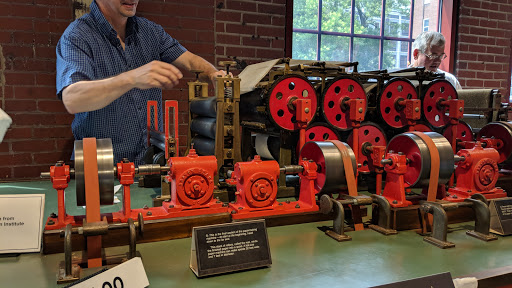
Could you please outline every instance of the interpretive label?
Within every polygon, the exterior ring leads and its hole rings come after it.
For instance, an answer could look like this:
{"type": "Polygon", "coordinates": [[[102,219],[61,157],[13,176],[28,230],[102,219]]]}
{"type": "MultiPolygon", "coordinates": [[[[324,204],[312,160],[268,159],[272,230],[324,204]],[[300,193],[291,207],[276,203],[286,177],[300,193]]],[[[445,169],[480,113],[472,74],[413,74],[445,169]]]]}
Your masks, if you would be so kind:
{"type": "Polygon", "coordinates": [[[68,286],[66,288],[70,287],[75,288],[89,288],[93,287],[104,288],[141,288],[149,286],[149,282],[142,261],[140,257],[135,257],[127,261],[95,276],[84,281],[79,281],[68,286]]]}
{"type": "Polygon", "coordinates": [[[404,281],[384,285],[372,287],[370,288],[455,288],[450,272],[443,273],[422,277],[404,281]]]}
{"type": "Polygon", "coordinates": [[[19,195],[0,195],[0,253],[14,253],[39,252],[41,248],[42,228],[44,212],[45,194],[21,194],[19,195]]]}
{"type": "Polygon", "coordinates": [[[265,220],[257,220],[197,227],[193,227],[192,238],[192,243],[190,267],[198,277],[235,271],[271,265],[271,259],[266,230],[265,220]]]}
{"type": "Polygon", "coordinates": [[[490,222],[490,232],[501,235],[508,235],[512,234],[512,198],[506,198],[491,200],[489,206],[491,219],[490,222]]]}

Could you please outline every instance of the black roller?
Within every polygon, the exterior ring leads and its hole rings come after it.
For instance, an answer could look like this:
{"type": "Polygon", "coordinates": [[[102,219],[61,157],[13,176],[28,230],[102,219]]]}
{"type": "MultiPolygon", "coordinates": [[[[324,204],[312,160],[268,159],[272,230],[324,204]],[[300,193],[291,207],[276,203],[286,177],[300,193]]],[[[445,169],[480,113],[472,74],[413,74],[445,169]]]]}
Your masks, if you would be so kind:
{"type": "Polygon", "coordinates": [[[151,129],[153,130],[150,130],[150,137],[153,138],[157,139],[158,141],[166,143],[165,142],[165,133],[155,130],[151,129]]]}
{"type": "Polygon", "coordinates": [[[240,112],[240,121],[256,122],[263,123],[268,125],[270,124],[266,115],[265,111],[266,108],[262,110],[258,110],[258,106],[259,108],[266,107],[265,94],[261,89],[257,89],[251,92],[247,93],[240,96],[240,102],[239,106],[240,112]]]}
{"type": "Polygon", "coordinates": [[[191,131],[203,136],[207,137],[211,139],[215,139],[216,133],[216,118],[206,117],[197,117],[192,120],[190,126],[191,131]]]}
{"type": "Polygon", "coordinates": [[[150,138],[150,141],[151,145],[152,145],[158,148],[162,151],[165,151],[165,144],[166,143],[162,142],[156,138],[150,138]]]}
{"type": "Polygon", "coordinates": [[[203,116],[212,117],[216,118],[217,106],[216,98],[214,95],[213,97],[201,98],[196,98],[190,101],[189,108],[190,106],[190,111],[191,113],[203,116]]]}
{"type": "Polygon", "coordinates": [[[191,142],[193,145],[193,147],[199,155],[204,156],[211,155],[215,155],[215,140],[206,137],[200,136],[199,135],[192,138],[191,142]]]}

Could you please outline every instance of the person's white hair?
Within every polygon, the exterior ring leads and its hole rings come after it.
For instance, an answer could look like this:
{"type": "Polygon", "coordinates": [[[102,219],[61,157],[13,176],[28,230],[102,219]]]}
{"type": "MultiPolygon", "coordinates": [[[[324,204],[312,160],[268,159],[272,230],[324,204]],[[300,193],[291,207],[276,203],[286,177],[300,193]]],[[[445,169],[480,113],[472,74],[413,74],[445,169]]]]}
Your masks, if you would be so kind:
{"type": "Polygon", "coordinates": [[[413,44],[413,51],[416,49],[423,53],[429,48],[433,46],[444,46],[445,44],[445,40],[444,36],[440,33],[435,31],[425,31],[418,35],[413,44]]]}

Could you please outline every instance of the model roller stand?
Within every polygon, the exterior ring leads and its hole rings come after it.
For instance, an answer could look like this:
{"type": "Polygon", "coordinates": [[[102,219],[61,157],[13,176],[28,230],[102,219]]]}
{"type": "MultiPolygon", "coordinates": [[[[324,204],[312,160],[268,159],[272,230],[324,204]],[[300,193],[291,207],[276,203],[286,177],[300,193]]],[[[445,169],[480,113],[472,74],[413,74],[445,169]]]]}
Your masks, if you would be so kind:
{"type": "MultiPolygon", "coordinates": [[[[75,142],[75,163],[76,167],[73,173],[77,179],[77,204],[86,206],[86,214],[80,223],[70,216],[66,215],[64,203],[64,190],[67,186],[71,172],[68,166],[60,162],[51,168],[49,173],[54,187],[58,192],[59,215],[49,218],[46,225],[47,230],[57,229],[66,226],[64,233],[60,235],[65,237],[64,247],[65,255],[64,267],[59,268],[58,283],[73,281],[79,279],[81,267],[92,268],[110,264],[118,264],[135,256],[136,231],[137,227],[141,236],[143,232],[143,222],[142,215],[138,214],[138,220],[136,224],[132,219],[128,219],[127,224],[109,225],[106,216],[102,216],[100,212],[100,205],[113,204],[113,184],[110,188],[110,177],[113,172],[112,165],[113,158],[112,153],[112,145],[110,139],[86,138],[75,142]],[[125,256],[106,257],[103,253],[102,244],[102,236],[107,234],[110,229],[126,229],[130,230],[130,252],[125,256]],[[73,233],[83,235],[86,239],[86,252],[83,257],[72,258],[71,237],[73,233]],[[81,226],[72,229],[72,224],[81,226]]],[[[131,174],[132,181],[135,174],[131,174]]],[[[47,176],[45,172],[43,176],[47,176]]]]}

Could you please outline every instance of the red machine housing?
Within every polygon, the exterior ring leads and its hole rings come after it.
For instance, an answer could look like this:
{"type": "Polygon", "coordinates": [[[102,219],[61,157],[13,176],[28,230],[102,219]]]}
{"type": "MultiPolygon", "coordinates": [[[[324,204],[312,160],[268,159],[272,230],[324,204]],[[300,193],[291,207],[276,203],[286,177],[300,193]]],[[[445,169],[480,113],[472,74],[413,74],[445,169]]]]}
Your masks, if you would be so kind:
{"type": "Polygon", "coordinates": [[[165,181],[171,182],[171,206],[173,211],[185,211],[189,209],[188,216],[205,214],[204,211],[197,211],[195,212],[189,211],[194,209],[215,208],[222,208],[222,203],[218,203],[213,197],[214,183],[214,177],[217,172],[217,161],[215,156],[201,156],[197,155],[194,149],[190,149],[189,155],[185,157],[173,157],[169,158],[168,163],[170,170],[169,174],[165,177],[165,181]]]}
{"type": "Polygon", "coordinates": [[[465,159],[459,162],[455,171],[456,179],[456,187],[451,188],[447,191],[449,195],[443,199],[453,202],[461,202],[477,193],[484,195],[488,199],[502,198],[507,196],[504,190],[495,186],[499,176],[498,162],[500,158],[498,151],[492,148],[482,148],[481,143],[477,141],[473,149],[461,149],[457,154],[465,159]]]}
{"type": "Polygon", "coordinates": [[[292,201],[280,202],[276,201],[278,187],[277,183],[280,173],[279,163],[273,160],[263,161],[257,154],[251,162],[236,162],[235,169],[229,181],[230,184],[236,184],[236,202],[229,204],[233,219],[242,219],[262,217],[276,215],[291,214],[316,211],[320,208],[316,205],[315,197],[316,191],[313,183],[316,178],[316,171],[317,167],[314,162],[304,161],[301,165],[304,169],[301,175],[301,192],[299,197],[299,201],[292,201]]]}
{"type": "Polygon", "coordinates": [[[112,213],[113,222],[127,222],[129,218],[136,219],[139,213],[142,213],[144,220],[149,220],[164,219],[211,214],[228,212],[228,208],[223,206],[222,202],[215,200],[213,196],[214,184],[214,177],[217,172],[217,161],[215,156],[201,156],[197,155],[194,149],[189,149],[189,156],[181,157],[169,157],[168,164],[170,170],[164,181],[171,182],[171,201],[163,202],[162,206],[145,208],[131,209],[130,198],[130,186],[133,182],[135,168],[133,162],[122,162],[117,164],[118,179],[123,186],[123,211],[112,213]]]}

